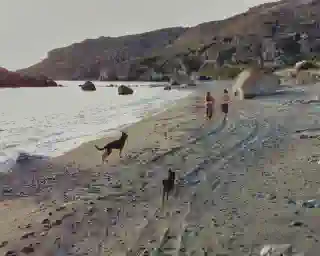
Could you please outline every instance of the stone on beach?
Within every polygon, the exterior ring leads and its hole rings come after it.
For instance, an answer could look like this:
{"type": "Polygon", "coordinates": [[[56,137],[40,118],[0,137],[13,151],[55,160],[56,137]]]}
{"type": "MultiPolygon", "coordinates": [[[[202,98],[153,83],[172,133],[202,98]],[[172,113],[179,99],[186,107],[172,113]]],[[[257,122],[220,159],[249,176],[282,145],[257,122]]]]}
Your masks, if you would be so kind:
{"type": "Polygon", "coordinates": [[[303,202],[302,205],[302,207],[309,208],[320,208],[320,200],[312,199],[313,200],[308,200],[303,202]]]}
{"type": "Polygon", "coordinates": [[[16,251],[12,250],[8,251],[3,255],[6,256],[18,256],[18,253],[16,251]]]}
{"type": "Polygon", "coordinates": [[[27,254],[33,253],[35,250],[33,245],[31,244],[29,244],[29,245],[22,248],[21,251],[22,253],[27,254]]]}
{"type": "Polygon", "coordinates": [[[276,92],[279,87],[280,83],[280,79],[276,75],[265,70],[256,68],[246,70],[242,71],[238,76],[232,88],[232,93],[237,97],[241,99],[245,99],[252,98],[256,96],[272,94],[276,92]]]}
{"type": "Polygon", "coordinates": [[[8,243],[8,241],[2,241],[0,244],[0,248],[1,248],[5,247],[8,243]]]}
{"type": "Polygon", "coordinates": [[[34,237],[35,236],[35,232],[31,231],[33,232],[28,232],[22,235],[21,238],[22,239],[26,239],[30,237],[34,237]]]}

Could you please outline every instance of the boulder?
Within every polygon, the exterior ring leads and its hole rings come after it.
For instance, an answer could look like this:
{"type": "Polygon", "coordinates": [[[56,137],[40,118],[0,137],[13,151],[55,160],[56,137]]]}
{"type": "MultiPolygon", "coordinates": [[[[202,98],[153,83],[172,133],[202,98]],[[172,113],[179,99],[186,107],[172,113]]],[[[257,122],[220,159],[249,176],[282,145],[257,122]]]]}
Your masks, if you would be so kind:
{"type": "Polygon", "coordinates": [[[168,85],[164,87],[164,90],[171,90],[172,89],[170,85],[168,85]]]}
{"type": "Polygon", "coordinates": [[[238,76],[232,88],[232,91],[235,97],[242,99],[248,99],[256,97],[256,96],[271,95],[277,92],[281,82],[278,76],[275,75],[267,70],[256,68],[246,70],[242,71],[238,76]]]}
{"type": "Polygon", "coordinates": [[[79,88],[80,86],[82,90],[87,91],[96,91],[96,88],[94,84],[90,81],[86,81],[83,85],[79,85],[79,88]]]}
{"type": "Polygon", "coordinates": [[[299,62],[298,61],[295,65],[295,69],[297,73],[298,72],[302,70],[317,69],[319,69],[320,67],[316,63],[304,60],[299,62]]]}
{"type": "Polygon", "coordinates": [[[121,95],[129,95],[133,94],[134,91],[129,87],[124,85],[122,85],[118,87],[118,94],[121,95]]]}

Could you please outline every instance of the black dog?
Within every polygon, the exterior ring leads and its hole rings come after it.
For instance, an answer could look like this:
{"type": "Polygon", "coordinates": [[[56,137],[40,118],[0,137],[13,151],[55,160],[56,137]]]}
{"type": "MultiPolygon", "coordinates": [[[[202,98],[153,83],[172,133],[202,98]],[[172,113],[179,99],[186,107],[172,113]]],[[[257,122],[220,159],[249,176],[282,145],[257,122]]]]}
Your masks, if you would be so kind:
{"type": "Polygon", "coordinates": [[[105,151],[102,155],[102,163],[104,163],[106,159],[111,153],[113,149],[118,149],[119,151],[119,155],[121,158],[121,154],[124,147],[126,141],[128,137],[128,134],[124,132],[122,132],[120,139],[116,140],[115,140],[107,144],[102,148],[99,148],[96,144],[95,147],[100,151],[105,151]]]}
{"type": "Polygon", "coordinates": [[[175,184],[175,172],[170,168],[169,167],[168,174],[168,178],[162,181],[163,188],[162,201],[162,206],[164,203],[164,199],[168,200],[169,194],[171,194],[173,192],[175,184]]]}

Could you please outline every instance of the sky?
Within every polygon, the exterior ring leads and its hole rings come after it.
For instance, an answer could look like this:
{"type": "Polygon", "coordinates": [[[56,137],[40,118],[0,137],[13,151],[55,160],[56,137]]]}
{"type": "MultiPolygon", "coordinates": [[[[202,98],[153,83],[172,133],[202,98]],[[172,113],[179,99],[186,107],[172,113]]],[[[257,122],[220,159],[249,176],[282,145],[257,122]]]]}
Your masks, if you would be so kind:
{"type": "Polygon", "coordinates": [[[223,19],[246,10],[250,7],[270,1],[266,0],[153,0],[34,0],[0,0],[0,66],[12,70],[24,68],[34,64],[45,58],[48,51],[90,38],[96,38],[102,36],[119,36],[127,34],[144,32],[166,27],[183,26],[193,26],[203,22],[223,19]]]}

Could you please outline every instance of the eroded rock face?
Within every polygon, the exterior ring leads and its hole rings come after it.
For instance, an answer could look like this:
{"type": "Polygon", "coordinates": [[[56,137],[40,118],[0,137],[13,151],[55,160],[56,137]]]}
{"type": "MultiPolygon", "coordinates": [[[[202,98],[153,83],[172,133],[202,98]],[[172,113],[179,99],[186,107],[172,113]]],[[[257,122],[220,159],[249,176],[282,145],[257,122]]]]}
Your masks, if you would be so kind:
{"type": "Polygon", "coordinates": [[[96,87],[95,86],[91,81],[88,81],[86,82],[82,85],[78,85],[80,86],[82,90],[87,91],[96,91],[96,87]]]}
{"type": "Polygon", "coordinates": [[[125,86],[126,85],[122,85],[118,87],[118,94],[121,95],[129,95],[133,94],[134,91],[129,87],[125,86]]]}
{"type": "Polygon", "coordinates": [[[56,82],[44,76],[33,77],[20,74],[16,72],[12,72],[0,67],[0,88],[8,88],[29,87],[57,87],[58,85],[56,82]]]}

